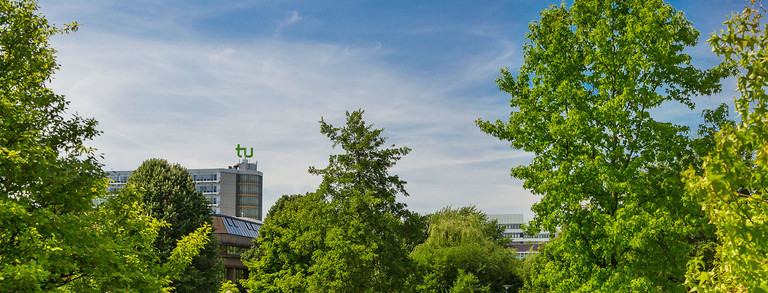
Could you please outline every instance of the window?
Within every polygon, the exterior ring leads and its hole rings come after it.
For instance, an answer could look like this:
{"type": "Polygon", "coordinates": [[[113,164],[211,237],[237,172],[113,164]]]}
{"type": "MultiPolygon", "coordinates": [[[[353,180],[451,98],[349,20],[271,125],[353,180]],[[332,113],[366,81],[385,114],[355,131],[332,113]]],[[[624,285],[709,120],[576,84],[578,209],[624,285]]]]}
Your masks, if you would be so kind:
{"type": "Polygon", "coordinates": [[[262,195],[261,191],[262,191],[261,185],[256,184],[252,183],[238,183],[237,186],[237,194],[247,194],[262,195]]]}
{"type": "Polygon", "coordinates": [[[203,184],[199,185],[196,185],[196,190],[203,193],[216,193],[218,189],[218,185],[208,184],[203,184]]]}
{"type": "Polygon", "coordinates": [[[254,207],[237,207],[236,211],[236,215],[242,217],[247,217],[260,219],[261,217],[260,213],[258,208],[254,207]]]}
{"type": "Polygon", "coordinates": [[[236,280],[243,280],[248,278],[248,273],[246,269],[237,268],[236,271],[236,280]]]}
{"type": "Polygon", "coordinates": [[[237,205],[240,206],[240,205],[245,206],[260,206],[261,204],[261,197],[259,196],[238,196],[237,199],[237,205]]]}
{"type": "Polygon", "coordinates": [[[262,177],[261,175],[251,174],[238,174],[237,177],[237,182],[240,183],[254,183],[261,184],[262,182],[262,177]]]}
{"type": "Polygon", "coordinates": [[[203,174],[193,175],[193,181],[200,182],[206,182],[217,181],[218,179],[218,174],[214,174],[203,174]]]}
{"type": "Polygon", "coordinates": [[[210,204],[218,204],[218,197],[216,196],[207,196],[209,197],[205,197],[209,200],[210,204]]]}

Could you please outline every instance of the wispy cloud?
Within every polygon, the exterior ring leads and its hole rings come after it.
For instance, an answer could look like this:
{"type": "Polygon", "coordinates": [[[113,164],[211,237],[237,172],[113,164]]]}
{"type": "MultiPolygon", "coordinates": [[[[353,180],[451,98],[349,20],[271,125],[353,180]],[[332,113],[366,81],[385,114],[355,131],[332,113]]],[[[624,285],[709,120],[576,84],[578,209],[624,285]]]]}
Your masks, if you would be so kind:
{"type": "MultiPolygon", "coordinates": [[[[444,206],[474,204],[488,213],[530,213],[529,206],[538,199],[509,177],[509,168],[529,162],[531,155],[510,150],[509,145],[483,133],[474,126],[475,118],[502,119],[509,113],[506,95],[497,91],[494,81],[500,67],[516,68],[522,64],[522,41],[527,22],[537,14],[518,15],[522,10],[500,11],[481,7],[451,6],[436,2],[443,14],[424,19],[423,11],[434,11],[428,7],[383,10],[361,4],[344,4],[348,10],[282,1],[143,2],[139,5],[113,1],[46,1],[41,2],[45,13],[58,23],[77,20],[85,25],[78,33],[54,38],[62,68],[51,85],[72,100],[71,110],[98,119],[104,134],[93,142],[104,155],[107,170],[133,169],[147,158],[160,157],[194,168],[222,167],[236,163],[235,144],[251,147],[265,177],[264,211],[282,194],[302,193],[316,189],[320,179],[305,172],[309,166],[325,167],[329,153],[337,152],[320,132],[317,122],[321,117],[334,124],[343,124],[344,110],[366,109],[366,120],[386,129],[389,142],[414,149],[394,170],[407,182],[411,197],[404,200],[418,212],[432,212],[444,206]],[[354,20],[373,32],[363,32],[354,26],[354,20]],[[379,11],[398,19],[380,16],[379,11]]],[[[529,5],[544,5],[530,0],[529,5]]]]}

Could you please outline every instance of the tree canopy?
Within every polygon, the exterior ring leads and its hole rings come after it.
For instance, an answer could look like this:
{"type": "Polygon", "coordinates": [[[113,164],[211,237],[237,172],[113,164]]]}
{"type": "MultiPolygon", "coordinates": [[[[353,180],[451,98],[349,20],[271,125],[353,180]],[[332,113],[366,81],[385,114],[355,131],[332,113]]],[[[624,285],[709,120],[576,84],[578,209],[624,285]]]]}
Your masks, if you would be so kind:
{"type": "Polygon", "coordinates": [[[724,58],[722,67],[737,71],[737,90],[739,94],[735,99],[735,108],[741,119],[740,123],[728,123],[717,135],[713,151],[703,159],[702,171],[688,170],[685,178],[694,198],[700,202],[716,227],[718,243],[715,266],[711,268],[706,267],[700,258],[689,262],[688,284],[696,291],[747,292],[768,292],[768,180],[768,95],[765,90],[768,83],[768,35],[768,24],[761,23],[765,10],[754,2],[741,13],[733,15],[725,22],[726,29],[708,39],[715,53],[724,58]]]}
{"type": "Polygon", "coordinates": [[[553,256],[539,276],[553,291],[676,291],[682,289],[686,264],[694,244],[701,239],[707,239],[706,219],[697,202],[686,194],[681,173],[690,165],[698,165],[694,139],[689,135],[689,127],[655,119],[653,109],[669,103],[678,103],[693,108],[693,96],[711,94],[719,90],[720,71],[701,70],[690,65],[691,58],[683,50],[695,44],[699,34],[682,14],[663,1],[599,1],[583,0],[570,5],[551,6],[541,13],[540,19],[531,23],[524,50],[525,63],[516,76],[505,67],[497,81],[500,89],[510,94],[511,115],[507,122],[478,120],[479,127],[489,134],[511,142],[512,148],[535,154],[531,164],[512,168],[511,176],[524,180],[524,187],[543,197],[532,208],[536,215],[529,232],[562,229],[548,247],[553,256]]]}
{"type": "Polygon", "coordinates": [[[417,246],[410,254],[413,259],[419,266],[421,278],[420,283],[415,284],[418,292],[501,292],[504,285],[512,285],[512,292],[516,291],[522,284],[522,280],[518,274],[520,263],[516,258],[516,253],[505,246],[508,240],[502,237],[502,230],[495,221],[488,221],[483,213],[471,206],[457,209],[447,207],[429,216],[429,235],[425,242],[417,246]]]}
{"type": "Polygon", "coordinates": [[[76,22],[59,28],[51,24],[38,11],[37,1],[28,0],[0,1],[0,292],[116,292],[120,291],[161,292],[171,290],[169,286],[208,240],[209,226],[200,228],[180,238],[177,247],[164,262],[160,262],[151,245],[158,230],[164,223],[146,215],[143,205],[139,201],[142,195],[130,189],[95,208],[93,201],[106,193],[106,178],[94,149],[85,144],[99,134],[94,119],[67,114],[68,101],[45,86],[58,68],[55,53],[49,42],[53,35],[77,30],[76,22]]]}
{"type": "Polygon", "coordinates": [[[405,209],[405,204],[396,201],[397,194],[407,195],[403,181],[388,171],[400,158],[409,152],[408,148],[384,147],[386,138],[381,136],[383,129],[375,129],[362,119],[363,111],[347,112],[346,126],[335,127],[321,120],[321,132],[345,153],[330,156],[328,166],[323,169],[311,167],[310,172],[324,178],[317,191],[303,195],[284,196],[277,202],[268,215],[252,250],[246,257],[251,276],[245,285],[255,291],[264,292],[400,292],[410,289],[406,286],[413,267],[408,255],[408,250],[423,239],[419,218],[405,209]]]}
{"type": "MultiPolygon", "coordinates": [[[[154,242],[154,249],[159,253],[161,261],[167,260],[171,255],[179,240],[198,229],[212,224],[212,215],[206,198],[195,189],[195,185],[187,169],[178,164],[169,164],[165,159],[147,159],[129,177],[127,184],[143,193],[143,201],[150,216],[170,224],[161,227],[154,242]]],[[[216,292],[220,285],[220,273],[224,269],[219,253],[219,243],[213,235],[213,231],[209,231],[209,240],[199,254],[193,258],[191,265],[187,267],[179,279],[172,284],[176,288],[176,292],[216,292]]]]}

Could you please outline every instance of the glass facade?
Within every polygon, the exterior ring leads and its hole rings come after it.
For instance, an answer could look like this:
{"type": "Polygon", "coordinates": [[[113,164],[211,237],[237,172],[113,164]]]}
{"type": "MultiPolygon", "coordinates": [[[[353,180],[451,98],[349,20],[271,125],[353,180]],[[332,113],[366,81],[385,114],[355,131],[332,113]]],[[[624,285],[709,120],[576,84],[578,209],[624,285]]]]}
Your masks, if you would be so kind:
{"type": "Polygon", "coordinates": [[[261,219],[261,215],[260,210],[258,207],[238,207],[237,206],[236,211],[237,216],[242,217],[248,217],[257,219],[261,219]]]}
{"type": "Polygon", "coordinates": [[[237,174],[236,199],[236,215],[242,217],[248,217],[257,219],[261,219],[262,191],[262,176],[257,174],[237,174]]]}

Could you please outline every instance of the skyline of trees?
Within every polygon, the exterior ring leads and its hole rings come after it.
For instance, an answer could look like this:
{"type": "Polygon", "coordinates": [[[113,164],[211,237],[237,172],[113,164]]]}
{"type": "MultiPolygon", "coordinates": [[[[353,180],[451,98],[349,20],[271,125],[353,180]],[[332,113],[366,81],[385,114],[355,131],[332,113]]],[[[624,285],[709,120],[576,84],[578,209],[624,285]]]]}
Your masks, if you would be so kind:
{"type": "MultiPolygon", "coordinates": [[[[251,251],[242,256],[252,275],[243,284],[258,292],[493,292],[509,282],[522,291],[651,291],[768,291],[768,200],[765,195],[768,160],[768,59],[766,25],[760,22],[766,11],[756,4],[728,19],[725,31],[710,38],[710,45],[725,61],[709,71],[693,67],[685,49],[694,45],[699,34],[688,20],[666,2],[630,0],[610,2],[585,0],[548,8],[532,23],[524,49],[525,63],[516,75],[505,67],[496,83],[510,95],[510,121],[476,121],[482,130],[536,156],[530,164],[514,167],[511,174],[542,199],[532,209],[537,213],[527,232],[560,231],[538,256],[521,261],[504,244],[500,228],[473,207],[445,208],[430,215],[419,215],[397,200],[398,195],[408,196],[404,180],[389,171],[411,149],[387,145],[383,130],[363,121],[363,109],[346,113],[346,123],[339,128],[320,120],[320,130],[342,153],[331,154],[326,168],[309,167],[309,172],[323,178],[315,192],[283,196],[272,208],[251,251]],[[695,132],[688,127],[654,119],[654,109],[671,102],[694,108],[692,97],[720,92],[719,79],[735,74],[739,93],[734,103],[742,121],[728,121],[725,106],[702,112],[708,123],[695,132]]],[[[49,37],[77,30],[77,23],[55,28],[39,13],[35,0],[0,1],[0,173],[0,292],[215,291],[222,287],[214,272],[220,265],[208,207],[184,168],[161,159],[147,159],[118,194],[106,197],[107,180],[95,150],[84,145],[99,134],[94,119],[67,114],[68,101],[46,86],[58,66],[49,37]]]]}

